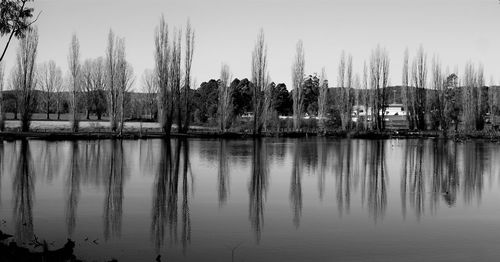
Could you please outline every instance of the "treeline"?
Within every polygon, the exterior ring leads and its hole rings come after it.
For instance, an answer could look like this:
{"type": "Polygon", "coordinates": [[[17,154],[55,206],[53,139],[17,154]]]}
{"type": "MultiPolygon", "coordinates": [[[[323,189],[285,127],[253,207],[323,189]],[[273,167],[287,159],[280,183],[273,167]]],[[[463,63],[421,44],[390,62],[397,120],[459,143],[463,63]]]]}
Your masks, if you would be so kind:
{"type": "Polygon", "coordinates": [[[187,133],[191,124],[216,126],[223,132],[233,131],[237,128],[245,128],[257,135],[263,132],[278,132],[284,127],[298,131],[305,125],[316,128],[318,132],[325,133],[331,130],[384,130],[386,126],[386,107],[391,103],[403,103],[409,128],[415,130],[440,130],[461,129],[470,131],[483,129],[488,119],[498,114],[498,88],[485,86],[483,67],[469,62],[460,77],[457,71],[444,70],[438,57],[434,56],[431,62],[421,46],[410,61],[408,49],[404,52],[402,86],[389,86],[390,59],[387,50],[379,46],[372,50],[369,59],[363,62],[362,72],[354,72],[353,57],[343,51],[337,66],[336,83],[328,80],[325,68],[318,74],[306,74],[305,48],[302,41],[298,41],[292,67],[290,92],[285,84],[272,82],[268,68],[267,47],[263,29],[259,32],[252,54],[250,78],[239,79],[233,77],[227,64],[221,64],[220,77],[201,83],[198,87],[192,82],[191,71],[194,53],[195,34],[188,20],[186,27],[170,29],[162,16],[154,34],[154,68],[145,70],[140,81],[136,81],[134,71],[126,56],[125,39],[109,31],[106,48],[101,57],[81,59],[78,37],[73,34],[68,54],[68,65],[66,73],[53,61],[37,63],[38,29],[29,26],[20,38],[15,64],[4,82],[5,68],[0,68],[0,90],[3,96],[0,108],[0,126],[3,130],[4,112],[13,112],[15,117],[21,119],[21,131],[28,131],[33,113],[44,112],[49,120],[51,114],[70,114],[71,128],[76,133],[80,119],[91,119],[92,114],[100,121],[104,116],[110,123],[111,131],[122,133],[125,120],[146,120],[159,122],[163,132],[168,135],[174,126],[177,132],[187,133]],[[131,87],[135,84],[141,89],[134,92],[131,87]],[[278,116],[292,116],[284,120],[278,116]],[[305,121],[306,116],[316,118],[305,121]],[[359,117],[353,122],[353,115],[359,117]]]}
{"type": "Polygon", "coordinates": [[[330,84],[324,67],[319,74],[306,75],[305,68],[304,47],[302,41],[297,42],[295,58],[292,65],[292,87],[290,93],[283,83],[278,84],[271,82],[267,67],[267,50],[264,43],[264,35],[262,30],[257,39],[252,56],[252,80],[248,79],[229,81],[229,67],[223,63],[219,80],[204,82],[196,92],[205,99],[193,99],[200,107],[196,109],[197,119],[204,121],[208,118],[217,119],[221,131],[228,131],[245,112],[253,112],[253,132],[258,134],[263,130],[277,132],[283,127],[299,131],[304,125],[311,126],[311,121],[306,119],[314,116],[313,125],[319,133],[325,133],[332,130],[372,130],[381,131],[386,128],[387,116],[386,108],[392,103],[402,104],[405,114],[405,120],[411,130],[471,131],[481,130],[500,113],[498,105],[499,97],[499,87],[494,85],[486,86],[484,78],[484,70],[481,64],[467,63],[460,78],[457,68],[453,71],[444,70],[438,56],[433,56],[431,62],[422,46],[419,47],[411,61],[407,49],[403,55],[402,86],[389,86],[389,75],[390,61],[387,50],[379,46],[372,50],[369,60],[363,62],[363,69],[361,73],[354,72],[352,55],[341,52],[335,84],[330,84]],[[278,116],[293,116],[293,122],[283,123],[278,116]],[[352,116],[358,116],[354,122],[352,116]]]}

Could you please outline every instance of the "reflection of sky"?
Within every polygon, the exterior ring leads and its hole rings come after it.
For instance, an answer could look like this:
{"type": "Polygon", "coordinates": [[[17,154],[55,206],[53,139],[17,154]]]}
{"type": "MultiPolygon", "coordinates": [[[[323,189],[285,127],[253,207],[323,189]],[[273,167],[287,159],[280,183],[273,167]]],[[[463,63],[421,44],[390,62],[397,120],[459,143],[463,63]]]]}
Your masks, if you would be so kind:
{"type": "MultiPolygon", "coordinates": [[[[291,83],[290,70],[297,40],[304,40],[307,73],[320,72],[324,65],[332,83],[336,83],[337,67],[341,50],[353,53],[355,72],[362,73],[363,61],[369,59],[370,50],[380,44],[389,50],[391,61],[391,84],[401,83],[401,72],[404,50],[408,46],[411,57],[421,43],[429,53],[429,63],[433,54],[438,54],[443,62],[452,71],[457,65],[461,73],[468,59],[484,62],[488,82],[490,75],[500,71],[500,56],[496,49],[500,44],[498,29],[500,22],[500,7],[497,0],[324,0],[305,1],[301,0],[217,0],[209,1],[201,0],[169,1],[147,0],[138,1],[124,0],[36,0],[32,5],[43,12],[37,24],[40,30],[39,61],[54,59],[62,68],[67,69],[67,55],[72,32],[76,33],[80,39],[82,59],[103,56],[109,27],[114,29],[117,35],[126,38],[127,57],[134,67],[139,80],[145,68],[153,68],[153,33],[162,12],[171,26],[183,26],[189,16],[196,31],[196,39],[193,66],[193,78],[199,83],[219,76],[221,62],[227,63],[236,78],[250,77],[251,52],[260,27],[264,27],[269,51],[269,68],[272,81],[291,83]]],[[[14,63],[16,42],[6,57],[9,69],[14,63]]]]}
{"type": "MultiPolygon", "coordinates": [[[[441,259],[451,261],[468,261],[481,255],[484,260],[491,260],[499,255],[494,247],[498,245],[498,214],[497,210],[499,165],[493,161],[499,157],[500,149],[499,145],[471,142],[459,144],[447,143],[446,147],[433,140],[390,140],[379,142],[383,145],[386,192],[387,196],[385,207],[376,218],[370,210],[370,195],[369,178],[382,176],[368,172],[367,178],[363,175],[365,154],[370,163],[371,152],[377,152],[376,141],[319,139],[304,140],[282,139],[265,139],[265,150],[268,154],[268,182],[264,196],[263,224],[259,245],[255,239],[249,219],[249,186],[252,169],[252,140],[225,141],[224,145],[228,160],[229,188],[227,202],[221,206],[218,197],[218,170],[220,141],[195,139],[190,142],[190,164],[194,179],[189,194],[189,208],[192,227],[191,244],[188,248],[187,257],[183,257],[180,243],[170,242],[170,235],[166,229],[165,244],[160,251],[163,257],[179,260],[200,259],[219,260],[230,259],[230,247],[243,243],[236,254],[248,261],[289,261],[322,260],[335,257],[342,261],[361,260],[384,261],[392,259],[417,261],[441,259]],[[409,201],[406,206],[406,215],[402,216],[402,181],[404,174],[403,164],[410,165],[410,156],[422,161],[421,172],[423,208],[421,214],[409,201]],[[456,156],[457,162],[450,162],[457,167],[456,203],[449,207],[444,199],[444,192],[435,193],[437,165],[436,152],[456,156]],[[292,172],[296,150],[300,150],[299,175],[302,197],[300,224],[296,229],[293,219],[294,214],[290,196],[292,172]],[[320,176],[324,170],[323,195],[320,200],[320,176]],[[342,210],[340,206],[339,189],[343,191],[342,210]],[[346,192],[350,192],[347,206],[346,192]],[[320,165],[321,159],[325,160],[325,165],[320,165]]],[[[155,258],[154,247],[150,234],[152,197],[161,144],[159,140],[139,140],[123,142],[125,165],[121,238],[113,237],[106,243],[103,234],[103,209],[107,187],[106,170],[112,146],[111,141],[78,142],[79,168],[102,171],[82,173],[74,236],[78,244],[75,253],[83,258],[116,258],[121,261],[155,258]],[[91,240],[98,239],[99,246],[83,241],[87,236],[91,240]],[[96,150],[101,150],[101,158],[92,158],[96,150]],[[92,169],[92,165],[103,165],[96,169],[92,169]]],[[[41,239],[56,240],[58,245],[63,245],[67,234],[65,224],[68,176],[71,155],[71,142],[55,142],[29,141],[29,147],[35,172],[34,209],[34,231],[41,239]]],[[[1,230],[12,233],[13,184],[16,154],[20,149],[20,143],[4,142],[2,156],[0,219],[6,219],[8,223],[1,230]]],[[[440,180],[448,178],[451,172],[448,165],[443,165],[440,180]]],[[[178,213],[181,214],[182,190],[180,181],[178,191],[178,213]]],[[[406,200],[410,201],[416,195],[406,194],[406,200]]]]}

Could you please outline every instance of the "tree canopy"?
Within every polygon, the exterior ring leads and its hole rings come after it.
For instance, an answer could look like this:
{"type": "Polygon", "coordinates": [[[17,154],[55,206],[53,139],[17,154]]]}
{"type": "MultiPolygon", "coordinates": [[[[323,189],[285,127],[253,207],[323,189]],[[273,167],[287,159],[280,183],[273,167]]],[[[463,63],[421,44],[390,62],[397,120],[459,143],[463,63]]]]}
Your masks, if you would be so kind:
{"type": "Polygon", "coordinates": [[[31,0],[1,0],[0,5],[0,36],[2,37],[8,34],[8,39],[3,49],[0,59],[2,61],[9,46],[10,42],[13,37],[19,38],[23,38],[26,32],[30,27],[36,20],[36,19],[32,21],[33,13],[34,9],[26,6],[26,3],[31,0]]]}

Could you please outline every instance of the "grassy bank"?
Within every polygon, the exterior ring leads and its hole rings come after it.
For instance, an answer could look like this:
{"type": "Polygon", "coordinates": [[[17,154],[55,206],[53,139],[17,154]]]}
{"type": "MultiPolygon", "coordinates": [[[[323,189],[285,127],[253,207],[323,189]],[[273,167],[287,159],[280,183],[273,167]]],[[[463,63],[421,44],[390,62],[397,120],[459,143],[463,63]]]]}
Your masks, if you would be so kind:
{"type": "MultiPolygon", "coordinates": [[[[341,131],[329,131],[325,133],[318,134],[317,132],[307,131],[289,132],[263,132],[259,137],[309,137],[320,136],[341,138],[378,139],[403,138],[427,138],[431,137],[438,138],[446,138],[458,140],[479,139],[500,140],[500,133],[486,133],[482,132],[468,133],[459,133],[446,135],[441,132],[435,131],[416,132],[402,131],[386,131],[382,132],[368,131],[353,131],[349,132],[341,131]]],[[[157,131],[139,132],[141,131],[125,131],[121,134],[115,132],[105,131],[90,131],[80,132],[58,131],[51,131],[47,130],[45,131],[22,132],[14,131],[0,132],[0,139],[7,140],[30,139],[53,140],[51,141],[64,140],[87,140],[110,139],[134,139],[165,138],[165,133],[157,131]]],[[[250,138],[255,136],[252,133],[240,132],[227,132],[223,133],[213,130],[190,130],[187,134],[183,134],[172,132],[169,137],[184,137],[207,138],[250,138]]]]}
{"type": "MultiPolygon", "coordinates": [[[[92,121],[80,122],[80,132],[71,132],[69,122],[65,121],[33,121],[31,127],[30,132],[20,132],[19,121],[6,121],[6,128],[4,132],[0,132],[0,138],[5,140],[28,139],[59,140],[84,140],[107,139],[131,139],[164,138],[166,134],[160,130],[158,123],[130,122],[126,122],[125,127],[122,133],[112,132],[110,130],[108,122],[96,122],[92,121]]],[[[282,128],[269,131],[265,131],[259,136],[270,137],[304,137],[321,136],[341,138],[379,139],[400,138],[425,138],[429,137],[440,138],[446,138],[458,140],[479,139],[500,140],[500,132],[494,130],[472,131],[468,132],[462,131],[455,132],[431,131],[389,130],[384,131],[358,130],[345,131],[341,130],[328,130],[324,132],[318,132],[318,129],[314,127],[306,127],[297,131],[291,128],[282,128]]],[[[227,132],[221,132],[217,129],[213,127],[203,126],[194,126],[185,134],[177,133],[175,124],[172,129],[171,137],[194,137],[217,138],[248,138],[254,136],[251,129],[247,128],[233,128],[227,132]]]]}

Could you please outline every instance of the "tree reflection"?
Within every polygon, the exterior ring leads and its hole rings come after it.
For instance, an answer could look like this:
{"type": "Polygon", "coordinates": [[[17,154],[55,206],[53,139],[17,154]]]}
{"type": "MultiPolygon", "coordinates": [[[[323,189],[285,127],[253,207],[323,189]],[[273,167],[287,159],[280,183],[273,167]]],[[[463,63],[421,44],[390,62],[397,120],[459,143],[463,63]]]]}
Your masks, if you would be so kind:
{"type": "Polygon", "coordinates": [[[337,191],[336,189],[337,206],[339,211],[339,215],[342,215],[345,209],[348,213],[350,208],[351,188],[351,171],[352,167],[351,158],[352,154],[351,149],[351,141],[346,139],[345,143],[340,143],[340,153],[337,153],[338,161],[338,170],[336,170],[336,181],[337,191]]]}
{"type": "Polygon", "coordinates": [[[370,149],[370,160],[366,162],[369,166],[368,189],[368,206],[369,212],[372,217],[376,221],[384,216],[386,208],[387,202],[387,195],[385,157],[385,152],[384,141],[374,141],[370,149]]]}
{"type": "Polygon", "coordinates": [[[457,157],[457,143],[451,143],[446,153],[446,157],[445,162],[447,169],[445,173],[446,174],[443,180],[442,185],[443,198],[448,206],[454,206],[456,202],[457,197],[457,193],[459,185],[459,175],[457,165],[458,160],[457,157]]]}
{"type": "Polygon", "coordinates": [[[105,193],[104,216],[104,237],[106,241],[111,237],[120,237],[121,233],[123,192],[124,182],[124,171],[123,148],[122,140],[111,140],[111,147],[109,150],[109,160],[107,173],[105,176],[105,193]]]}
{"type": "Polygon", "coordinates": [[[39,172],[36,172],[42,177],[46,178],[49,183],[57,176],[59,172],[58,167],[60,166],[58,162],[60,160],[56,157],[53,157],[52,150],[54,147],[55,151],[55,155],[59,155],[57,151],[59,147],[59,143],[52,143],[46,142],[38,146],[41,147],[41,151],[39,155],[40,159],[38,162],[40,166],[39,172]]]}
{"type": "Polygon", "coordinates": [[[82,159],[80,166],[79,164],[80,171],[81,169],[80,175],[83,181],[89,182],[96,185],[106,184],[107,188],[108,177],[110,173],[110,165],[113,154],[109,152],[114,150],[112,144],[110,149],[109,141],[100,141],[96,142],[88,141],[88,142],[80,144],[80,159],[82,159]],[[83,150],[81,149],[83,146],[83,150]]]}
{"type": "Polygon", "coordinates": [[[457,165],[457,143],[450,143],[444,140],[439,140],[432,144],[432,176],[430,193],[431,191],[431,200],[430,202],[431,212],[436,212],[441,198],[449,206],[453,206],[456,201],[459,179],[457,165]]]}
{"type": "Polygon", "coordinates": [[[13,186],[14,198],[14,216],[13,220],[15,221],[15,238],[21,242],[26,242],[32,239],[33,235],[33,209],[34,187],[34,177],[29,144],[27,140],[21,140],[20,150],[17,159],[17,165],[14,172],[13,186]]]}
{"type": "Polygon", "coordinates": [[[424,144],[424,140],[416,140],[416,143],[410,143],[413,141],[407,141],[407,145],[405,148],[405,163],[404,177],[403,192],[405,192],[405,196],[403,200],[405,201],[403,209],[405,213],[406,207],[406,201],[410,202],[410,205],[415,211],[417,218],[421,217],[424,211],[425,201],[425,187],[423,171],[423,166],[424,144]]]}
{"type": "Polygon", "coordinates": [[[443,200],[446,205],[451,206],[455,205],[460,183],[460,175],[459,170],[463,169],[463,188],[465,201],[468,202],[475,196],[479,199],[481,194],[484,166],[484,151],[480,144],[474,142],[459,146],[454,142],[443,140],[430,141],[420,140],[410,141],[406,142],[404,157],[404,163],[403,172],[401,180],[401,200],[403,217],[406,217],[407,207],[407,202],[415,212],[416,216],[419,220],[425,212],[425,197],[427,193],[430,194],[429,201],[430,212],[436,212],[440,201],[443,200]],[[463,164],[458,160],[459,148],[463,148],[463,164]],[[429,177],[430,183],[426,184],[424,178],[429,177]],[[458,168],[462,164],[464,168],[458,168]],[[426,154],[430,157],[425,159],[426,154]]]}
{"type": "Polygon", "coordinates": [[[182,243],[184,255],[186,252],[187,246],[191,241],[191,224],[189,204],[189,194],[188,171],[192,169],[190,169],[189,154],[189,143],[187,139],[183,139],[181,142],[184,148],[183,153],[183,167],[182,171],[183,179],[182,191],[183,195],[182,214],[182,243]]]}
{"type": "Polygon", "coordinates": [[[408,184],[409,169],[411,165],[409,161],[412,159],[409,155],[410,154],[410,150],[408,149],[408,145],[409,141],[407,140],[405,141],[404,152],[403,167],[401,180],[400,185],[400,189],[401,205],[402,215],[404,219],[406,218],[407,210],[407,206],[408,184]]]}
{"type": "Polygon", "coordinates": [[[165,238],[165,229],[168,225],[170,240],[175,243],[178,241],[178,191],[180,173],[182,169],[182,194],[181,227],[181,240],[184,252],[191,239],[191,223],[189,207],[189,189],[190,185],[188,175],[190,170],[189,155],[189,145],[186,139],[177,141],[173,155],[170,140],[167,139],[162,141],[160,149],[160,154],[153,192],[153,208],[152,215],[151,234],[157,251],[163,246],[165,238]],[[182,156],[183,166],[180,165],[181,155],[182,150],[182,156]]]}
{"type": "Polygon", "coordinates": [[[163,245],[165,232],[165,228],[167,220],[167,208],[166,204],[168,179],[172,171],[171,147],[169,138],[162,141],[162,144],[160,148],[160,157],[157,172],[155,179],[153,199],[153,212],[152,219],[151,232],[153,236],[156,248],[159,249],[163,245]]]}
{"type": "Polygon", "coordinates": [[[2,141],[0,141],[0,207],[2,203],[2,197],[1,199],[2,193],[2,178],[5,168],[5,162],[6,160],[4,154],[4,142],[2,141]]]}
{"type": "MultiPolygon", "coordinates": [[[[476,141],[461,143],[443,140],[404,140],[400,142],[401,147],[391,149],[386,141],[366,140],[328,140],[320,138],[313,140],[293,139],[285,151],[280,144],[267,147],[265,139],[241,141],[214,140],[208,141],[218,155],[210,159],[218,159],[217,193],[213,192],[220,206],[224,206],[229,197],[230,185],[230,167],[242,167],[242,163],[228,162],[239,158],[232,155],[248,156],[247,161],[249,169],[251,153],[251,173],[248,181],[248,217],[252,233],[259,244],[264,226],[264,212],[269,184],[269,158],[271,151],[288,153],[283,164],[290,177],[290,182],[285,181],[285,197],[290,205],[290,217],[297,229],[307,216],[302,217],[303,206],[307,204],[305,196],[309,187],[306,178],[309,171],[318,174],[317,181],[313,179],[312,191],[318,190],[320,200],[330,197],[336,202],[340,215],[355,209],[360,196],[363,208],[376,223],[387,214],[389,173],[387,166],[402,173],[389,174],[397,179],[392,197],[401,198],[401,208],[403,217],[416,215],[416,219],[422,219],[425,213],[439,212],[439,207],[454,206],[459,201],[470,203],[481,200],[483,189],[488,181],[489,165],[497,164],[487,162],[492,155],[491,145],[476,141]],[[334,183],[330,182],[328,172],[332,172],[334,183]],[[385,159],[393,156],[392,162],[385,159]]],[[[22,141],[13,143],[0,142],[0,179],[5,183],[5,174],[12,175],[12,191],[14,232],[19,240],[30,241],[33,236],[33,210],[35,173],[42,183],[50,182],[51,173],[63,166],[68,168],[65,176],[56,180],[64,183],[65,222],[68,235],[73,235],[76,227],[81,187],[89,181],[98,185],[99,192],[105,194],[103,210],[103,230],[105,240],[120,236],[121,231],[125,180],[128,168],[125,153],[130,147],[118,140],[111,141],[47,143],[22,141]],[[10,154],[12,143],[16,149],[10,154]]],[[[191,173],[189,158],[190,150],[198,151],[197,145],[189,144],[187,139],[175,140],[162,140],[158,152],[156,144],[142,143],[141,164],[138,170],[155,173],[154,179],[151,217],[151,239],[158,250],[168,241],[182,245],[184,253],[190,244],[192,232],[190,204],[193,188],[193,177],[191,173]]],[[[43,187],[45,195],[48,187],[43,187]]],[[[312,192],[313,199],[317,192],[312,192]]]]}
{"type": "Polygon", "coordinates": [[[429,203],[431,213],[435,213],[438,207],[440,196],[445,192],[442,192],[442,183],[444,179],[445,174],[444,167],[445,169],[444,160],[446,158],[444,140],[437,140],[436,142],[432,143],[431,148],[432,151],[431,156],[432,162],[427,166],[430,166],[432,170],[432,174],[430,177],[431,182],[430,195],[430,205],[429,203]]]}
{"type": "Polygon", "coordinates": [[[301,175],[302,171],[301,146],[301,140],[296,140],[294,147],[294,156],[292,170],[290,189],[290,201],[293,214],[293,221],[294,225],[298,228],[300,225],[300,221],[302,210],[302,194],[301,175]]]}
{"type": "Polygon", "coordinates": [[[156,164],[157,158],[153,149],[154,149],[153,145],[156,144],[154,140],[140,140],[139,143],[139,155],[141,168],[141,172],[144,174],[151,174],[155,173],[154,169],[156,164]]]}
{"type": "Polygon", "coordinates": [[[463,192],[466,203],[470,203],[475,196],[479,202],[482,193],[483,183],[484,165],[485,153],[484,146],[478,142],[469,142],[464,145],[463,170],[464,170],[463,185],[463,192]]]}
{"type": "Polygon", "coordinates": [[[249,217],[253,231],[254,230],[256,241],[260,242],[261,232],[264,222],[264,203],[268,185],[268,171],[267,152],[264,144],[263,139],[253,139],[252,172],[249,187],[249,217]]]}
{"type": "Polygon", "coordinates": [[[369,161],[368,159],[370,155],[370,153],[368,149],[369,147],[369,141],[365,141],[365,142],[362,147],[362,152],[361,159],[362,157],[361,166],[361,171],[360,171],[362,179],[361,180],[361,202],[362,206],[364,206],[366,201],[366,183],[369,170],[369,161]]]}
{"type": "Polygon", "coordinates": [[[328,148],[326,142],[323,137],[322,139],[319,143],[317,147],[318,153],[318,186],[319,198],[322,202],[324,196],[325,186],[325,175],[327,166],[327,162],[328,148]]]}
{"type": "Polygon", "coordinates": [[[78,142],[76,141],[71,142],[70,163],[69,171],[66,186],[66,201],[66,223],[68,235],[72,237],[76,224],[76,215],[77,209],[80,193],[80,175],[81,177],[80,168],[80,160],[78,156],[78,142]]]}
{"type": "Polygon", "coordinates": [[[223,206],[226,203],[229,192],[229,168],[228,161],[227,142],[224,138],[219,141],[219,154],[218,177],[218,196],[219,206],[223,206]]]}
{"type": "Polygon", "coordinates": [[[276,161],[277,164],[282,164],[285,160],[286,155],[287,151],[287,144],[286,142],[287,138],[276,138],[270,146],[271,153],[270,151],[269,156],[269,157],[273,156],[273,161],[276,161]]]}

